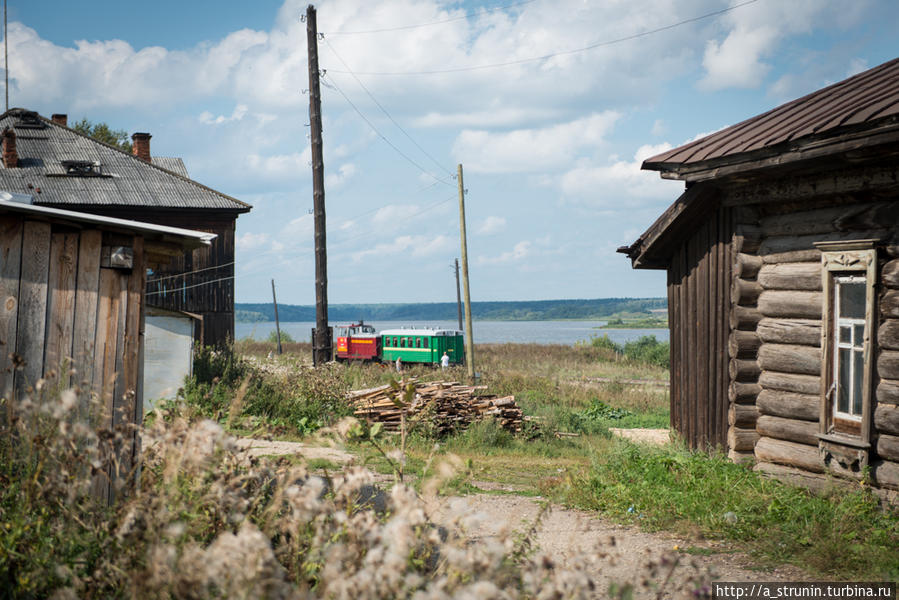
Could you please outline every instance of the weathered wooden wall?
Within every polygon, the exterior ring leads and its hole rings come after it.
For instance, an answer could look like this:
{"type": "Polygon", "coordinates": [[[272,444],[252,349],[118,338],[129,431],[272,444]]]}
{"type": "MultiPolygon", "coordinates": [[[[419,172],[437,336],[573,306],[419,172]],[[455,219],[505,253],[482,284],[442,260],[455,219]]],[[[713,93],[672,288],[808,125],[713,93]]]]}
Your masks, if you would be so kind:
{"type": "MultiPolygon", "coordinates": [[[[895,220],[881,220],[879,215],[895,212],[894,202],[843,195],[829,198],[813,198],[803,202],[756,204],[758,243],[756,251],[742,261],[757,269],[754,286],[745,285],[735,299],[734,311],[742,316],[731,321],[737,331],[753,329],[757,339],[738,339],[731,345],[748,353],[756,347],[755,432],[754,455],[760,470],[779,473],[787,466],[803,472],[858,478],[862,473],[849,471],[833,461],[825,465],[819,446],[821,396],[823,301],[821,253],[813,244],[824,240],[883,239],[879,299],[879,324],[874,350],[879,376],[874,378],[877,403],[874,415],[875,446],[869,463],[874,484],[899,490],[899,351],[899,334],[899,278],[891,279],[891,272],[899,272],[899,260],[889,260],[895,240],[895,220]],[[754,313],[741,314],[740,299],[755,297],[754,313]]],[[[753,416],[748,409],[734,411],[733,425],[748,431],[753,416]]],[[[731,399],[739,405],[752,394],[734,377],[731,399]]],[[[749,372],[748,365],[733,372],[749,372]]],[[[738,259],[736,276],[740,278],[738,259]]]]}
{"type": "Polygon", "coordinates": [[[695,448],[726,447],[728,420],[728,350],[732,279],[731,274],[733,222],[733,209],[720,207],[698,226],[693,233],[674,253],[668,271],[668,293],[671,358],[671,387],[670,400],[672,425],[690,446],[695,448]]]}
{"type": "Polygon", "coordinates": [[[94,481],[94,493],[107,500],[116,491],[111,481],[128,475],[136,458],[136,434],[133,425],[141,423],[142,409],[139,395],[142,297],[145,280],[143,237],[104,233],[92,228],[78,229],[12,215],[0,215],[0,392],[8,400],[3,418],[8,423],[15,412],[17,401],[30,394],[39,379],[44,378],[66,384],[73,383],[92,391],[99,404],[98,410],[92,410],[87,394],[83,395],[80,416],[90,418],[96,427],[122,434],[105,449],[115,454],[116,471],[99,474],[94,481]],[[102,248],[112,245],[128,245],[134,250],[133,270],[101,267],[102,248]],[[68,376],[71,368],[75,368],[74,381],[68,376]]]}
{"type": "Polygon", "coordinates": [[[202,327],[197,329],[197,340],[206,345],[223,345],[234,339],[234,297],[235,219],[212,221],[208,219],[189,225],[180,220],[154,220],[160,224],[183,227],[217,234],[211,245],[172,258],[171,263],[148,278],[147,291],[147,305],[156,307],[200,315],[203,319],[202,327]]]}

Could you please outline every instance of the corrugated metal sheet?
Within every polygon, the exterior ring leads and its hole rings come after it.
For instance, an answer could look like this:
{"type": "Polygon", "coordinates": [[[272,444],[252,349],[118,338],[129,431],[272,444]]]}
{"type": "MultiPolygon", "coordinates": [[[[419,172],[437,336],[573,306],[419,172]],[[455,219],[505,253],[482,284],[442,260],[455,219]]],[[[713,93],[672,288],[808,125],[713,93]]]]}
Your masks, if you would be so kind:
{"type": "Polygon", "coordinates": [[[838,135],[845,131],[870,128],[899,117],[899,57],[881,65],[698,140],[650,158],[643,163],[643,168],[664,171],[679,165],[688,165],[732,157],[792,142],[797,143],[804,138],[817,138],[828,135],[838,135]]]}
{"type": "Polygon", "coordinates": [[[12,109],[0,116],[0,130],[10,126],[17,134],[16,144],[21,168],[10,169],[0,168],[0,189],[35,195],[35,204],[70,205],[88,205],[207,209],[221,209],[247,212],[251,206],[187,178],[187,169],[179,158],[156,157],[149,163],[41,117],[46,126],[44,129],[23,129],[15,127],[22,109],[12,109]],[[76,160],[97,163],[103,176],[99,177],[68,177],[61,165],[62,160],[76,160]]]}

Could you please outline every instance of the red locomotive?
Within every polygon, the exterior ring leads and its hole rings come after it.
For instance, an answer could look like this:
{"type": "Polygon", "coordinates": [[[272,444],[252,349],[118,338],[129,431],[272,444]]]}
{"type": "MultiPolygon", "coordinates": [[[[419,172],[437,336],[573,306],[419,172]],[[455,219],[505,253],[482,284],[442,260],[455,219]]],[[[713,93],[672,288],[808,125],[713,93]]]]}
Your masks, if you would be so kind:
{"type": "Polygon", "coordinates": [[[337,361],[354,360],[378,360],[380,336],[376,335],[374,327],[365,324],[361,319],[358,324],[354,323],[334,328],[337,350],[336,355],[337,361]]]}

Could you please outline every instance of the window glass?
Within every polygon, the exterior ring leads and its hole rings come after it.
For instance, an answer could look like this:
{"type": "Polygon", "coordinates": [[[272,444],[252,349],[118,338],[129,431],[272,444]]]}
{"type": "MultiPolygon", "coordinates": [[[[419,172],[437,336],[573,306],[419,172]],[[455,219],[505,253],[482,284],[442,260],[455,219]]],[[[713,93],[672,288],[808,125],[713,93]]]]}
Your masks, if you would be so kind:
{"type": "Polygon", "coordinates": [[[852,340],[852,331],[851,327],[847,326],[841,326],[840,331],[839,342],[843,344],[850,344],[852,340]]]}
{"type": "Polygon", "coordinates": [[[384,340],[384,345],[388,347],[390,346],[390,339],[389,337],[385,337],[384,340]]]}
{"type": "Polygon", "coordinates": [[[841,281],[838,286],[839,290],[839,300],[840,312],[839,317],[846,318],[865,319],[865,308],[866,286],[864,281],[852,282],[841,281]]]}
{"type": "Polygon", "coordinates": [[[406,338],[400,338],[400,347],[405,348],[406,346],[406,338]]]}
{"type": "Polygon", "coordinates": [[[849,400],[851,385],[851,364],[850,356],[851,352],[849,349],[839,348],[839,377],[837,389],[837,395],[838,399],[837,408],[838,412],[845,413],[849,413],[849,400]]]}
{"type": "Polygon", "coordinates": [[[429,346],[429,340],[428,338],[424,338],[423,341],[423,346],[424,348],[428,348],[429,346]]]}
{"type": "Polygon", "coordinates": [[[853,346],[860,349],[863,348],[864,340],[864,324],[856,324],[854,327],[854,331],[853,346]]]}
{"type": "Polygon", "coordinates": [[[421,348],[421,338],[416,338],[415,340],[415,344],[416,348],[421,348]]]}

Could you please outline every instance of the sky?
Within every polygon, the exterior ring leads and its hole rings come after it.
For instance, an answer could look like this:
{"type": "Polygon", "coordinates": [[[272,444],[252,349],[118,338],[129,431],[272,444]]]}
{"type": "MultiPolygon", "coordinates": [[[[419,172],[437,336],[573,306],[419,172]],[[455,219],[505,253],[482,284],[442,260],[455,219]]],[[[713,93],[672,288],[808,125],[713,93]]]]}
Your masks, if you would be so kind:
{"type": "MultiPolygon", "coordinates": [[[[322,96],[329,294],[331,303],[444,302],[455,301],[454,259],[461,257],[457,165],[463,165],[471,297],[473,301],[665,296],[665,272],[634,270],[616,248],[631,244],[683,190],[683,184],[640,169],[641,160],[715,131],[896,57],[899,3],[894,0],[525,0],[460,1],[427,0],[326,0],[317,4],[322,96]]],[[[193,179],[254,206],[237,220],[236,301],[269,302],[274,278],[280,303],[314,304],[315,281],[305,3],[288,0],[94,1],[8,0],[9,106],[107,123],[115,129],[152,133],[152,155],[182,157],[193,179]]]]}

